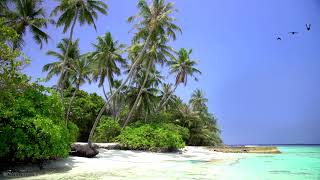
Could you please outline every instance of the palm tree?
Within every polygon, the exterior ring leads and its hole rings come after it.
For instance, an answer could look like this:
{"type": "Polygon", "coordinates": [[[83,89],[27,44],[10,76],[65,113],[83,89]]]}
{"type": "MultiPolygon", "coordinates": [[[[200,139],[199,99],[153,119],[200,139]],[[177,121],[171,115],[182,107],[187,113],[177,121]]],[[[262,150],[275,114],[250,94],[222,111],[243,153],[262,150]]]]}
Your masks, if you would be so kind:
{"type": "Polygon", "coordinates": [[[17,39],[13,44],[13,49],[22,48],[23,44],[24,44],[23,37],[26,33],[27,29],[31,32],[36,43],[40,45],[40,49],[43,45],[43,41],[47,43],[50,36],[45,32],[44,32],[42,28],[46,28],[49,23],[53,23],[53,21],[46,18],[45,15],[44,9],[40,7],[42,0],[13,0],[11,6],[7,6],[6,1],[1,2],[1,10],[0,17],[3,17],[6,25],[13,28],[20,35],[17,39]],[[12,9],[8,7],[15,7],[12,9]]]}
{"type": "MultiPolygon", "coordinates": [[[[84,24],[93,25],[96,30],[95,21],[98,17],[97,11],[103,14],[107,14],[107,10],[108,6],[103,2],[99,0],[61,0],[59,5],[52,11],[51,16],[54,16],[61,12],[61,14],[57,21],[57,27],[64,26],[63,31],[65,34],[71,25],[69,37],[69,43],[73,42],[72,41],[74,28],[78,20],[82,26],[84,24]]],[[[63,62],[62,71],[59,78],[58,82],[58,86],[59,86],[61,90],[61,94],[63,94],[64,86],[64,82],[66,79],[67,70],[66,65],[68,64],[67,60],[69,59],[65,55],[63,62]]],[[[66,50],[68,52],[71,44],[68,44],[66,50]]]]}
{"type": "Polygon", "coordinates": [[[183,83],[186,87],[188,76],[194,77],[194,78],[197,82],[197,79],[194,74],[197,73],[201,74],[201,72],[193,66],[197,65],[196,61],[190,59],[190,55],[192,52],[191,48],[188,52],[186,49],[183,48],[179,50],[177,59],[175,58],[171,61],[169,62],[170,68],[171,69],[170,73],[175,73],[176,75],[176,79],[175,86],[173,90],[168,97],[163,103],[163,104],[158,106],[161,108],[166,105],[166,104],[172,95],[175,91],[179,84],[183,83]]]}
{"type": "Polygon", "coordinates": [[[72,62],[70,73],[70,79],[71,83],[75,85],[75,89],[69,103],[67,112],[66,121],[67,123],[69,118],[72,103],[75,97],[76,93],[80,88],[80,86],[86,82],[91,82],[91,77],[90,79],[91,71],[91,67],[90,62],[88,59],[88,54],[85,54],[80,57],[81,58],[75,59],[72,62]]]}
{"type": "Polygon", "coordinates": [[[195,122],[201,121],[200,120],[199,114],[193,111],[189,105],[182,103],[177,107],[177,110],[175,114],[176,118],[176,120],[182,127],[191,128],[195,122]]]}
{"type": "MultiPolygon", "coordinates": [[[[134,105],[137,113],[145,112],[144,117],[145,115],[145,121],[149,113],[154,110],[155,106],[158,101],[158,96],[157,98],[158,91],[159,93],[158,87],[162,82],[163,77],[161,76],[159,71],[158,71],[154,68],[150,71],[148,77],[149,75],[148,82],[144,83],[145,77],[145,72],[148,70],[144,67],[142,67],[139,71],[136,76],[135,83],[136,87],[131,87],[128,94],[129,103],[128,103],[131,110],[132,110],[134,105]],[[143,82],[145,86],[145,87],[139,97],[138,97],[140,89],[143,84],[143,82]],[[137,100],[138,98],[138,104],[137,102],[136,104],[137,100]]],[[[127,125],[128,121],[124,121],[123,126],[124,127],[127,125]]],[[[133,110],[129,112],[133,113],[133,110]]],[[[133,115],[132,113],[131,116],[133,115]]]]}
{"type": "MultiPolygon", "coordinates": [[[[51,79],[54,76],[62,75],[61,74],[63,70],[63,67],[67,69],[68,69],[68,73],[64,76],[66,76],[68,80],[70,77],[70,72],[72,68],[72,62],[73,62],[80,58],[80,51],[78,46],[79,40],[77,39],[76,41],[69,43],[69,39],[63,39],[62,41],[58,43],[57,48],[58,48],[60,52],[52,51],[48,51],[47,54],[56,58],[56,61],[45,65],[42,70],[44,72],[48,72],[46,79],[47,81],[51,79]],[[66,56],[68,58],[67,62],[68,62],[66,65],[64,60],[66,56]],[[67,47],[70,43],[70,47],[68,53],[67,51],[67,47]]],[[[65,81],[65,83],[69,83],[67,82],[65,81]]]]}
{"type": "Polygon", "coordinates": [[[145,65],[147,67],[145,72],[144,79],[143,83],[139,85],[141,85],[135,102],[127,117],[125,124],[124,122],[125,125],[130,121],[131,117],[137,106],[140,97],[143,92],[147,82],[150,74],[152,74],[150,72],[155,65],[154,63],[158,63],[162,65],[166,63],[168,60],[168,58],[172,58],[173,56],[172,54],[173,50],[172,48],[168,46],[160,39],[156,41],[152,39],[150,44],[150,48],[146,53],[144,57],[145,62],[141,66],[145,65]]]}
{"type": "MultiPolygon", "coordinates": [[[[137,66],[141,63],[148,47],[150,47],[150,43],[152,39],[157,39],[161,38],[163,42],[167,41],[171,38],[175,39],[176,37],[175,31],[182,31],[178,26],[174,24],[175,19],[170,16],[175,10],[172,3],[165,3],[164,0],[153,0],[151,5],[149,6],[146,0],[140,0],[138,4],[139,13],[136,15],[129,18],[128,21],[132,23],[135,19],[140,20],[137,24],[133,25],[137,31],[134,37],[134,42],[143,43],[143,47],[139,54],[135,59],[132,64],[129,72],[119,88],[113,93],[113,96],[110,96],[108,101],[104,105],[105,108],[109,102],[113,98],[114,94],[116,94],[123,88],[130,78],[132,78],[137,66]]],[[[88,142],[91,147],[91,140],[97,125],[102,115],[104,108],[102,108],[99,113],[91,130],[88,142]]],[[[152,66],[153,62],[149,64],[152,66]]],[[[143,90],[141,88],[139,92],[143,90]]]]}
{"type": "MultiPolygon", "coordinates": [[[[124,66],[126,65],[126,60],[121,57],[121,55],[123,52],[124,45],[123,44],[119,44],[118,41],[114,41],[112,37],[110,31],[103,36],[97,38],[98,42],[97,44],[92,44],[95,48],[95,52],[92,52],[91,58],[93,62],[93,78],[95,81],[99,81],[98,87],[102,86],[106,100],[108,99],[105,92],[104,87],[105,79],[107,79],[109,84],[110,92],[111,97],[112,95],[112,87],[114,83],[114,75],[120,75],[121,71],[117,64],[124,66]]],[[[115,117],[115,103],[113,100],[113,114],[115,117]]]]}
{"type": "Polygon", "coordinates": [[[2,16],[5,12],[6,11],[8,10],[8,3],[7,5],[8,1],[9,0],[2,0],[0,3],[0,8],[1,12],[0,10],[0,16],[2,16]]]}
{"type": "Polygon", "coordinates": [[[207,101],[208,103],[208,99],[204,97],[205,95],[203,91],[199,89],[197,89],[192,93],[191,98],[189,101],[189,102],[191,105],[191,106],[194,111],[205,111],[207,106],[206,105],[207,101]]]}

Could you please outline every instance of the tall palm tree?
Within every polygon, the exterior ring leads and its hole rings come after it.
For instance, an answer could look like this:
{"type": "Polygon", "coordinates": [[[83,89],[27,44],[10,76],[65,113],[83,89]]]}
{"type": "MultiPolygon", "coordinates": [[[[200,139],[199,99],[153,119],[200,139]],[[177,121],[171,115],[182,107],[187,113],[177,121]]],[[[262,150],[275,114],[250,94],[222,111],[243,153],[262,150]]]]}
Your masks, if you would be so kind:
{"type": "MultiPolygon", "coordinates": [[[[96,29],[95,21],[98,17],[97,11],[103,14],[107,14],[107,10],[108,6],[103,2],[99,0],[60,0],[60,4],[52,11],[51,16],[56,16],[59,12],[61,14],[57,21],[57,27],[64,26],[63,31],[65,34],[70,27],[69,44],[67,45],[66,52],[68,52],[72,41],[74,29],[78,20],[80,23],[80,25],[86,24],[91,25],[96,29]]],[[[62,71],[59,78],[58,82],[58,86],[59,86],[61,90],[61,94],[63,94],[64,86],[64,82],[66,79],[67,70],[66,65],[68,64],[67,60],[69,59],[65,55],[63,62],[62,71]]]]}
{"type": "Polygon", "coordinates": [[[43,67],[42,71],[44,72],[48,72],[46,79],[46,80],[50,80],[53,76],[58,76],[59,74],[60,76],[63,71],[63,67],[67,69],[68,69],[68,73],[64,76],[66,76],[68,80],[70,77],[70,73],[72,65],[72,62],[80,58],[80,52],[78,44],[79,43],[79,39],[73,42],[69,43],[69,39],[63,39],[62,41],[58,43],[57,48],[58,48],[60,52],[52,51],[48,51],[47,54],[56,58],[56,61],[47,64],[43,67]],[[64,60],[66,56],[68,58],[67,62],[68,62],[66,65],[64,60]],[[70,47],[68,53],[67,51],[67,47],[70,43],[70,47]]]}
{"type": "Polygon", "coordinates": [[[91,71],[91,67],[90,62],[88,59],[88,54],[85,54],[80,57],[72,61],[70,73],[70,80],[73,85],[75,85],[75,89],[69,103],[67,112],[66,117],[66,122],[68,122],[69,117],[72,103],[75,97],[76,93],[80,88],[80,86],[86,82],[91,82],[91,77],[90,79],[91,71]]]}
{"type": "Polygon", "coordinates": [[[139,99],[143,92],[147,82],[150,74],[153,74],[149,72],[155,67],[155,63],[158,63],[162,65],[168,62],[168,58],[173,58],[172,54],[173,50],[171,47],[167,46],[165,41],[164,43],[161,38],[157,40],[152,39],[150,43],[150,46],[145,54],[144,58],[145,62],[144,61],[142,65],[146,64],[144,65],[147,67],[145,72],[143,84],[140,84],[140,89],[133,107],[131,109],[124,124],[126,125],[130,120],[132,115],[136,108],[139,101],[139,99]]]}
{"type": "MultiPolygon", "coordinates": [[[[112,87],[114,83],[114,76],[116,75],[120,75],[121,73],[120,67],[118,67],[118,64],[125,66],[126,64],[126,60],[122,58],[121,54],[122,56],[124,46],[123,44],[119,44],[118,41],[114,41],[112,37],[110,31],[103,36],[97,38],[98,42],[97,44],[92,44],[95,48],[94,52],[92,52],[91,58],[93,62],[93,78],[95,81],[99,81],[98,85],[99,87],[103,86],[102,87],[107,100],[108,99],[105,92],[104,87],[105,80],[108,79],[107,80],[109,84],[110,94],[112,97],[112,87]]],[[[113,115],[115,115],[115,101],[113,101],[112,112],[113,110],[113,115]]]]}
{"type": "Polygon", "coordinates": [[[170,68],[170,73],[175,73],[176,75],[175,87],[168,97],[163,103],[163,104],[159,106],[160,108],[166,105],[166,104],[172,95],[175,91],[179,84],[183,83],[186,87],[188,76],[194,77],[194,78],[197,82],[197,78],[195,77],[195,73],[197,73],[201,74],[201,72],[196,68],[193,66],[197,65],[196,61],[190,59],[190,55],[192,52],[191,48],[188,52],[186,49],[183,48],[179,50],[177,59],[175,58],[171,61],[169,62],[170,68]]]}
{"type": "MultiPolygon", "coordinates": [[[[134,42],[138,42],[143,43],[143,47],[139,54],[135,59],[132,64],[129,72],[119,88],[113,93],[113,96],[110,96],[108,101],[104,105],[105,108],[109,102],[113,97],[116,94],[126,85],[130,78],[132,78],[137,66],[140,64],[150,43],[151,39],[157,39],[160,37],[164,42],[170,38],[176,39],[176,31],[182,31],[178,26],[174,24],[175,20],[171,15],[175,10],[172,3],[167,3],[163,0],[153,0],[150,5],[144,0],[140,0],[137,6],[139,10],[138,14],[129,18],[128,21],[132,22],[136,20],[140,20],[134,26],[137,31],[134,37],[134,42]]],[[[90,134],[88,142],[91,147],[91,142],[94,132],[99,121],[102,115],[104,108],[102,108],[98,115],[92,128],[90,134]]]]}
{"type": "Polygon", "coordinates": [[[1,10],[0,17],[3,17],[5,20],[5,24],[14,29],[20,35],[17,39],[13,44],[13,49],[22,48],[23,44],[24,44],[23,37],[26,33],[27,29],[31,32],[36,43],[40,45],[40,49],[43,45],[43,41],[47,43],[50,36],[42,29],[47,27],[48,23],[53,23],[52,20],[46,18],[44,9],[40,7],[42,0],[13,0],[8,7],[6,1],[1,2],[1,10]]]}
{"type": "Polygon", "coordinates": [[[159,60],[162,65],[166,61],[167,57],[172,57],[172,49],[166,45],[170,37],[175,40],[176,38],[176,31],[181,31],[179,27],[174,24],[174,18],[173,18],[164,14],[166,13],[171,13],[174,11],[173,4],[169,3],[167,4],[162,0],[154,0],[150,7],[145,1],[140,1],[141,3],[139,7],[143,14],[129,18],[129,21],[133,21],[137,16],[144,19],[135,25],[137,32],[133,39],[133,42],[139,42],[147,38],[146,36],[151,28],[155,28],[152,26],[156,26],[154,17],[159,17],[158,21],[164,24],[161,25],[159,24],[150,35],[149,44],[146,48],[146,57],[144,57],[148,62],[147,69],[145,77],[144,82],[141,86],[137,97],[133,107],[130,111],[126,120],[125,125],[130,120],[132,115],[136,108],[148,78],[149,73],[154,63],[159,60]],[[162,17],[158,15],[165,15],[162,17]],[[164,26],[167,29],[163,29],[164,26]]]}
{"type": "Polygon", "coordinates": [[[197,89],[192,93],[191,98],[189,101],[189,102],[191,105],[191,106],[194,111],[205,111],[206,109],[206,104],[208,101],[208,100],[206,97],[205,99],[205,95],[203,91],[199,89],[197,89]]]}

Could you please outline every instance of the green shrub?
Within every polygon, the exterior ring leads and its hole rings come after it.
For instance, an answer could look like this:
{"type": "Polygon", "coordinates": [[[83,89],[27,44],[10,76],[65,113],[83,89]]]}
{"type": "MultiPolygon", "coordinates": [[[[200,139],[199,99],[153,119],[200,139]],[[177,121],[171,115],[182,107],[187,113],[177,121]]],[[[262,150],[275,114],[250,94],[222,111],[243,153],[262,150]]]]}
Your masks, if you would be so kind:
{"type": "Polygon", "coordinates": [[[119,143],[123,146],[130,149],[139,150],[162,151],[173,151],[184,147],[185,145],[184,141],[183,141],[182,137],[177,130],[178,128],[173,128],[173,124],[158,123],[160,124],[152,123],[154,124],[145,124],[141,126],[136,124],[130,127],[126,127],[117,138],[119,143]],[[168,126],[171,127],[172,128],[168,128],[168,126]]]}
{"type": "Polygon", "coordinates": [[[95,136],[94,137],[94,141],[97,142],[114,142],[116,137],[120,134],[121,130],[121,126],[120,126],[119,122],[109,117],[104,117],[99,124],[99,125],[96,130],[95,136]]]}
{"type": "Polygon", "coordinates": [[[174,131],[181,135],[181,136],[185,143],[188,140],[190,135],[189,134],[189,130],[187,128],[181,127],[181,126],[170,123],[166,123],[162,125],[164,126],[163,127],[169,130],[174,131]]]}
{"type": "Polygon", "coordinates": [[[0,158],[4,158],[9,161],[27,161],[42,160],[60,157],[66,157],[69,152],[69,143],[67,138],[68,136],[68,131],[64,128],[60,126],[55,124],[49,119],[44,117],[39,116],[34,118],[24,118],[19,120],[13,121],[0,128],[1,133],[0,140],[0,158]]]}
{"type": "Polygon", "coordinates": [[[68,156],[70,148],[70,142],[75,139],[77,128],[71,124],[69,126],[69,130],[65,127],[64,118],[64,108],[59,97],[54,91],[34,83],[29,83],[27,78],[22,78],[17,85],[12,84],[3,86],[0,90],[0,161],[32,161],[49,159],[68,156]]]}
{"type": "MultiPolygon", "coordinates": [[[[79,129],[79,135],[77,139],[77,141],[82,142],[86,142],[88,139],[90,132],[90,131],[97,116],[101,108],[104,104],[104,102],[103,98],[95,93],[90,94],[84,91],[81,90],[77,91],[77,92],[73,102],[69,119],[69,123],[70,121],[77,125],[79,129]]],[[[68,103],[72,95],[72,90],[70,87],[65,93],[65,102],[68,103]]],[[[66,104],[67,108],[68,104],[66,104]]]]}
{"type": "Polygon", "coordinates": [[[69,138],[69,142],[72,143],[76,142],[79,135],[79,128],[74,123],[70,122],[68,122],[69,138]]]}

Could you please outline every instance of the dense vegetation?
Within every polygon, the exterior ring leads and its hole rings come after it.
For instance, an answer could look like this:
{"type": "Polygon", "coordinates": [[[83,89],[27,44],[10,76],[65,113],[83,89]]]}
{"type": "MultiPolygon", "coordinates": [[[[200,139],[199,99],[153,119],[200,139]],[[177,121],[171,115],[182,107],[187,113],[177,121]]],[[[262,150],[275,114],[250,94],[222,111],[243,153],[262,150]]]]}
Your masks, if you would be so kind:
{"type": "Polygon", "coordinates": [[[17,36],[14,30],[2,25],[0,27],[0,62],[1,66],[0,73],[0,137],[0,160],[5,161],[31,161],[55,158],[60,157],[65,157],[69,154],[70,143],[75,141],[78,134],[78,128],[71,122],[67,128],[64,123],[64,108],[60,96],[54,91],[49,88],[46,88],[36,83],[31,83],[27,76],[19,72],[22,66],[29,61],[23,58],[19,50],[12,50],[6,43],[15,41],[17,36]]]}
{"type": "Polygon", "coordinates": [[[188,130],[173,124],[157,124],[153,123],[151,124],[141,124],[137,126],[133,125],[125,128],[122,133],[118,137],[118,141],[126,147],[126,148],[138,150],[164,151],[172,151],[176,150],[185,146],[185,144],[183,140],[183,136],[188,136],[188,130]]]}
{"type": "Polygon", "coordinates": [[[0,5],[0,32],[0,99],[0,158],[12,160],[34,160],[64,157],[68,154],[70,142],[79,141],[87,141],[92,147],[92,141],[101,142],[118,142],[128,148],[158,151],[179,149],[186,145],[218,145],[222,143],[216,118],[208,112],[207,103],[204,92],[198,89],[194,91],[188,103],[183,102],[175,93],[178,86],[182,85],[186,86],[190,77],[197,81],[201,72],[197,68],[197,61],[192,59],[192,50],[183,48],[176,50],[168,44],[176,39],[181,30],[173,16],[176,11],[173,3],[168,3],[163,0],[138,0],[138,13],[128,19],[128,23],[133,23],[133,30],[134,34],[130,44],[125,45],[113,39],[112,35],[109,31],[102,36],[97,37],[96,42],[91,42],[94,50],[90,52],[81,52],[79,45],[80,40],[73,37],[73,33],[77,23],[81,25],[90,25],[96,28],[95,22],[100,15],[106,15],[109,7],[102,1],[77,0],[61,0],[51,13],[50,17],[46,16],[44,5],[41,0],[27,0],[21,1],[13,0],[11,1],[2,1],[0,5]],[[44,87],[37,82],[31,82],[28,76],[20,72],[29,61],[21,52],[25,44],[23,40],[26,33],[30,33],[41,47],[50,39],[45,29],[50,22],[63,29],[63,33],[68,33],[68,37],[61,40],[57,45],[57,49],[48,51],[47,55],[53,59],[43,67],[43,71],[47,73],[46,82],[55,76],[59,77],[56,85],[50,88],[44,87]],[[102,97],[95,93],[89,94],[81,89],[82,84],[96,82],[103,92],[102,97]],[[167,67],[175,82],[166,81],[161,71],[167,67]]]}

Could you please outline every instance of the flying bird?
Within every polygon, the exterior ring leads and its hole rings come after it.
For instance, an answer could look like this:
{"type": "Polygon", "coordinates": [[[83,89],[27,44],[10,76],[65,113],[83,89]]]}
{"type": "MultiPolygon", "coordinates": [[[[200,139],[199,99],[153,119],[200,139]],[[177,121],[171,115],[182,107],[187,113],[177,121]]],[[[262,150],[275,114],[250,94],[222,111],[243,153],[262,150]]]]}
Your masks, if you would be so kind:
{"type": "Polygon", "coordinates": [[[294,32],[289,32],[289,34],[296,35],[294,34],[298,34],[298,32],[296,32],[292,31],[294,32]]]}
{"type": "Polygon", "coordinates": [[[280,37],[278,37],[277,40],[282,40],[282,38],[280,37]]]}
{"type": "Polygon", "coordinates": [[[309,31],[311,30],[311,24],[306,24],[306,28],[308,32],[309,31]]]}

